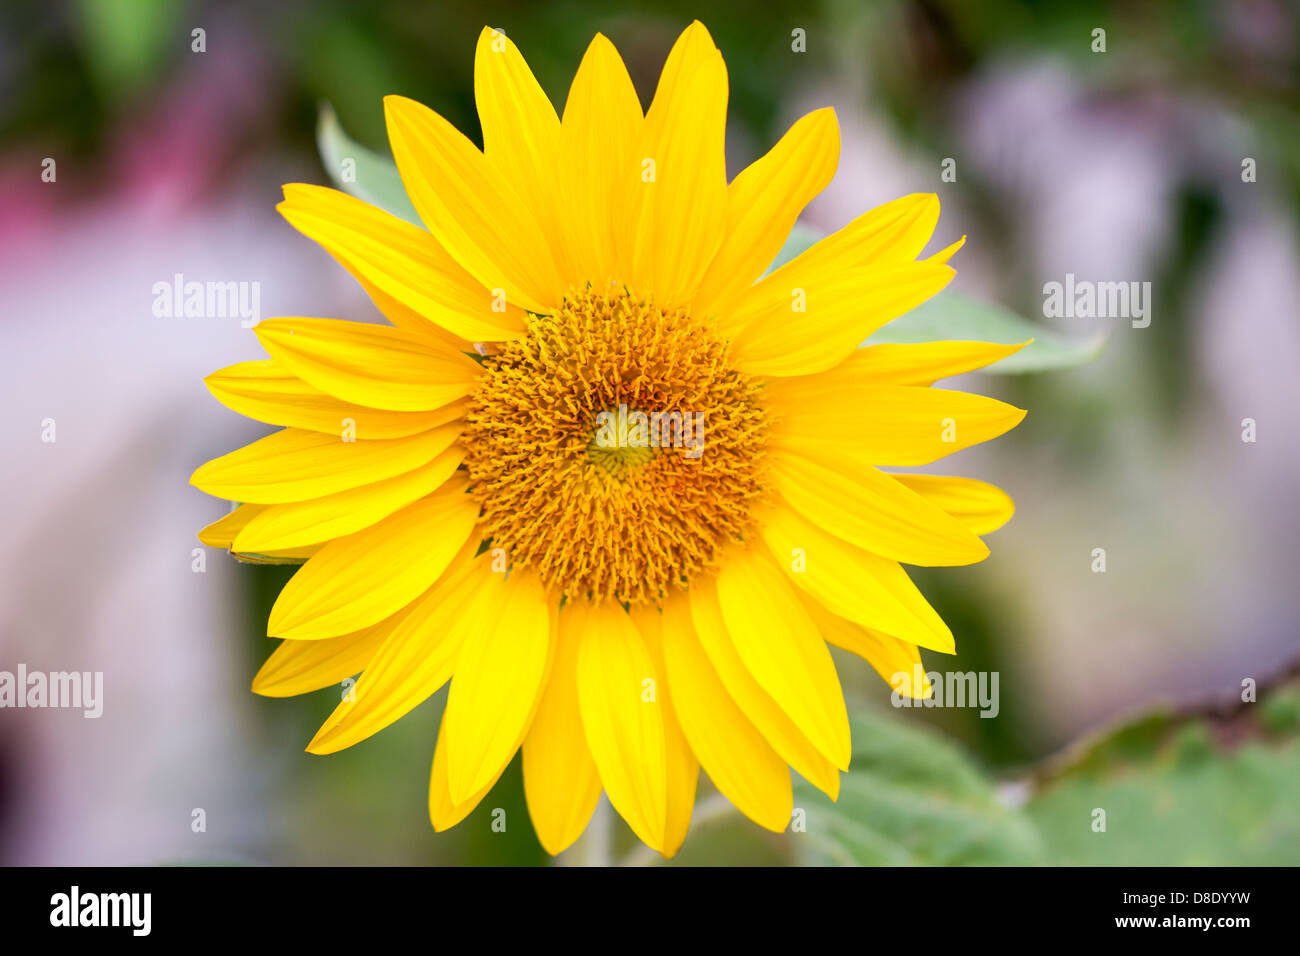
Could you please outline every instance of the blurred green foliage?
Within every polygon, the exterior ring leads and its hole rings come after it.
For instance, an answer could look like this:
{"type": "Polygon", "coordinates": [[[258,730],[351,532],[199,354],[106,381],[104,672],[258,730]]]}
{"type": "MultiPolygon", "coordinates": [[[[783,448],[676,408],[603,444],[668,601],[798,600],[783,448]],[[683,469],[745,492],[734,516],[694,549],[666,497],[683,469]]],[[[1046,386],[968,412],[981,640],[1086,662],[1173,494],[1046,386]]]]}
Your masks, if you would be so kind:
{"type": "Polygon", "coordinates": [[[157,72],[159,65],[169,63],[168,48],[179,27],[186,8],[169,0],[119,0],[113,3],[78,0],[76,22],[80,38],[95,81],[109,100],[123,100],[139,92],[157,72]]]}
{"type": "Polygon", "coordinates": [[[1017,865],[1172,866],[1293,865],[1300,853],[1300,679],[1294,678],[1263,692],[1258,702],[1180,710],[1162,709],[1107,728],[1031,773],[998,787],[963,751],[928,729],[908,725],[911,711],[881,717],[859,706],[853,717],[853,763],[835,803],[806,784],[798,786],[796,805],[807,808],[807,834],[795,841],[802,863],[854,865],[1017,865]]]}
{"type": "Polygon", "coordinates": [[[817,865],[1015,865],[1042,862],[1041,837],[1022,815],[999,800],[995,786],[961,749],[929,730],[911,726],[904,716],[881,716],[859,707],[852,718],[853,757],[849,772],[841,776],[841,791],[836,803],[801,781],[795,803],[807,811],[807,832],[797,841],[802,862],[817,865]]]}
{"type": "Polygon", "coordinates": [[[1048,844],[1048,857],[1053,863],[1086,865],[1291,866],[1300,858],[1300,680],[1262,694],[1257,703],[1243,704],[1227,712],[1177,713],[1169,711],[1156,712],[1085,743],[1063,768],[1051,770],[1038,785],[1027,811],[1048,844]],[[1105,832],[1093,830],[1094,810],[1105,810],[1105,832]]]}

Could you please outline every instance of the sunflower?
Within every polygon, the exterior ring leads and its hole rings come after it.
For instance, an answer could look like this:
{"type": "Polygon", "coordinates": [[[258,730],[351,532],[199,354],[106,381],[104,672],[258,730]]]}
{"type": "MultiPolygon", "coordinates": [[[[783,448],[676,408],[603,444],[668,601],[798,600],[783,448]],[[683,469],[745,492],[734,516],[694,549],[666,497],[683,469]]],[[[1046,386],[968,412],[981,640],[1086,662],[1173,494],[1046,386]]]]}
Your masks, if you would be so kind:
{"type": "Polygon", "coordinates": [[[671,857],[687,833],[701,767],[717,789],[760,826],[781,832],[792,819],[791,768],[834,799],[850,758],[849,720],[829,644],[861,656],[885,678],[919,665],[918,647],[952,653],[954,637],[900,565],[970,565],[989,553],[980,537],[1011,517],[1012,501],[994,486],[964,478],[884,472],[879,466],[919,466],[1012,429],[1024,412],[989,398],[931,387],[935,380],[997,361],[1017,347],[964,341],[858,347],[870,333],[943,289],[957,244],[920,259],[939,218],[935,195],[911,195],[871,210],[764,277],[803,208],[833,177],[840,147],[835,112],[824,108],[799,119],[771,150],[728,183],[723,159],[728,79],[720,51],[697,21],[674,44],[646,113],[617,51],[603,35],[591,41],[559,118],[510,39],[488,28],[479,37],[474,72],[483,150],[429,108],[395,95],[384,100],[391,150],[423,229],[331,188],[288,184],[279,212],[330,252],[368,292],[391,325],[312,318],[270,318],[254,329],[270,359],[232,365],[205,381],[228,408],[283,429],[197,469],[191,483],[238,506],[199,537],[253,561],[303,562],[270,611],[268,635],[284,639],[255,677],[254,692],[287,697],[360,676],[306,749],[333,753],[371,736],[451,682],[432,761],[428,811],[437,831],[458,823],[478,805],[520,749],[528,809],[543,847],[558,854],[582,833],[602,792],[643,842],[671,857]]]}

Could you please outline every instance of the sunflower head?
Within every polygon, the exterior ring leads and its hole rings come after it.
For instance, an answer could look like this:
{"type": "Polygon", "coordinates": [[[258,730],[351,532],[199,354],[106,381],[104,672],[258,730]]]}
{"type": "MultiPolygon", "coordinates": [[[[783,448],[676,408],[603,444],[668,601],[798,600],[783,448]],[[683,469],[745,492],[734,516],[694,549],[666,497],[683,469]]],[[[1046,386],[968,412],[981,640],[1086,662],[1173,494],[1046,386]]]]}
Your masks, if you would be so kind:
{"type": "Polygon", "coordinates": [[[551,316],[529,316],[527,335],[506,344],[486,364],[466,417],[466,468],[482,510],[482,535],[509,555],[511,566],[539,574],[548,588],[571,600],[661,603],[670,592],[685,590],[694,576],[715,569],[722,548],[741,540],[760,492],[767,419],[755,380],[730,366],[727,347],[705,322],[681,307],[663,310],[622,290],[569,294],[551,316]]]}
{"type": "Polygon", "coordinates": [[[834,112],[822,109],[800,119],[768,153],[728,181],[724,161],[727,70],[705,27],[692,23],[673,47],[646,112],[613,45],[598,34],[584,57],[559,115],[505,34],[485,28],[474,63],[482,150],[429,108],[397,96],[384,101],[393,155],[421,224],[409,223],[333,189],[291,184],[279,209],[292,225],[327,248],[372,296],[387,325],[309,318],[270,318],[255,330],[270,358],[225,368],[206,381],[222,403],[282,430],[197,469],[192,483],[239,506],[199,536],[252,561],[305,562],[275,602],[267,632],[283,640],[254,679],[254,691],[273,696],[302,693],[362,675],[307,747],[328,754],[369,737],[450,682],[430,778],[430,818],[440,831],[469,815],[520,750],[529,810],[544,847],[559,853],[580,835],[602,792],[644,842],[670,856],[686,836],[701,767],[717,789],[758,824],[779,832],[791,819],[791,768],[833,797],[850,755],[848,720],[829,644],[863,658],[886,678],[919,665],[919,646],[951,653],[953,636],[909,580],[901,565],[968,565],[989,553],[980,538],[1010,518],[1011,501],[995,487],[964,478],[886,472],[883,467],[922,465],[1011,429],[1024,413],[988,398],[931,387],[936,380],[999,360],[1017,347],[964,342],[859,347],[868,334],[941,290],[960,242],[922,258],[939,216],[934,195],[910,195],[868,211],[782,267],[767,272],[803,208],[832,178],[840,149],[834,112]]]}

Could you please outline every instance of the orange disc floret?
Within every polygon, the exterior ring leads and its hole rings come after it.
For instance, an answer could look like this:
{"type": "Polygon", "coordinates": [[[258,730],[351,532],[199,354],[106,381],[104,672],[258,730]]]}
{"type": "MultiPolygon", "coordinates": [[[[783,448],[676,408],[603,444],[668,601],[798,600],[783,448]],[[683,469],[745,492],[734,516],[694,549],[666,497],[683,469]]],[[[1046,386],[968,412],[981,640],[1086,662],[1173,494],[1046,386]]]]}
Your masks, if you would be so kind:
{"type": "Polygon", "coordinates": [[[472,396],[463,443],[474,493],[482,505],[483,534],[508,554],[512,566],[533,569],[550,588],[572,598],[658,603],[671,587],[684,588],[697,573],[716,567],[719,550],[745,533],[755,500],[761,495],[767,419],[755,380],[729,366],[727,345],[684,309],[662,310],[625,293],[588,290],[569,294],[555,314],[530,316],[528,333],[484,360],[484,376],[472,396]]]}

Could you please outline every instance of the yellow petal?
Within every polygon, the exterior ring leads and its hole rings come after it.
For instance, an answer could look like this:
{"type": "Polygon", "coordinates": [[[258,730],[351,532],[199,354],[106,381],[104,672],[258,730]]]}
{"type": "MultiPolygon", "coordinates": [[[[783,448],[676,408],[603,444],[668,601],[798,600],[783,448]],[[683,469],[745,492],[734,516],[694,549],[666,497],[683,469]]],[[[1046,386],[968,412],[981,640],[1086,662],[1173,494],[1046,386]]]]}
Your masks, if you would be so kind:
{"type": "Polygon", "coordinates": [[[447,746],[446,742],[449,736],[448,716],[444,713],[437,740],[431,771],[429,791],[429,812],[432,825],[437,833],[451,828],[468,816],[495,785],[509,760],[487,784],[466,799],[457,803],[452,803],[448,782],[447,746]]]}
{"type": "Polygon", "coordinates": [[[718,49],[707,29],[701,21],[695,19],[677,38],[662,68],[650,110],[651,114],[662,113],[669,109],[669,104],[687,78],[702,65],[712,60],[718,49]]]}
{"type": "Polygon", "coordinates": [[[207,546],[216,548],[229,549],[233,543],[235,536],[258,514],[265,509],[264,505],[243,504],[237,507],[221,518],[198,531],[198,539],[207,546]]]}
{"type": "Polygon", "coordinates": [[[729,695],[785,762],[834,800],[838,796],[839,778],[835,766],[817,750],[769,694],[762,689],[741,659],[727,630],[718,601],[716,584],[712,581],[693,583],[690,593],[691,617],[700,642],[729,695]]]}
{"type": "Polygon", "coordinates": [[[771,831],[782,832],[790,823],[793,806],[791,781],[787,765],[743,713],[725,689],[694,633],[688,598],[674,594],[665,602],[663,631],[665,661],[670,685],[673,689],[677,716],[686,739],[715,786],[747,817],[771,831]]]}
{"type": "MultiPolygon", "coordinates": [[[[844,227],[819,241],[792,260],[773,272],[770,278],[785,286],[800,285],[792,277],[816,273],[831,274],[854,268],[897,265],[914,261],[932,236],[940,214],[939,200],[935,194],[911,194],[876,207],[861,215],[844,227]]],[[[935,257],[930,264],[941,265],[947,260],[935,257]]]]}
{"type": "Polygon", "coordinates": [[[284,187],[285,200],[276,207],[290,224],[326,249],[377,297],[377,305],[396,323],[412,331],[428,331],[440,328],[463,341],[494,341],[518,337],[524,330],[524,313],[517,305],[501,308],[491,291],[466,271],[426,230],[337,190],[302,184],[289,184],[284,187]],[[385,298],[400,304],[405,310],[391,315],[385,298]],[[415,316],[415,324],[400,321],[407,314],[415,316]]]}
{"type": "Polygon", "coordinates": [[[664,722],[667,790],[665,840],[661,851],[665,857],[672,858],[680,847],[689,829],[698,783],[700,765],[682,731],[675,711],[663,653],[662,614],[657,609],[643,603],[631,606],[629,615],[645,643],[661,679],[656,690],[664,722]]]}
{"type": "Polygon", "coordinates": [[[859,624],[944,653],[952,653],[954,646],[952,632],[907,577],[900,565],[857,548],[813,524],[788,507],[776,507],[766,516],[761,533],[777,564],[797,586],[822,603],[828,610],[859,624]]]}
{"type": "Polygon", "coordinates": [[[899,474],[892,477],[909,489],[942,509],[973,532],[980,535],[991,533],[1004,525],[1014,515],[1014,502],[1004,491],[989,483],[962,477],[910,474],[899,474]]]}
{"type": "Polygon", "coordinates": [[[353,640],[346,636],[322,641],[283,641],[259,670],[253,681],[252,692],[268,697],[290,697],[338,684],[361,671],[382,640],[382,635],[367,641],[353,640]]]}
{"type": "Polygon", "coordinates": [[[564,212],[560,219],[568,257],[577,273],[600,287],[620,278],[620,254],[616,244],[616,202],[627,179],[640,171],[639,160],[632,156],[643,118],[639,99],[617,50],[602,34],[595,35],[573,79],[561,124],[559,180],[564,212]]]}
{"type": "Polygon", "coordinates": [[[854,469],[875,465],[911,466],[928,464],[955,451],[995,438],[1019,424],[1026,411],[990,398],[954,390],[888,385],[845,386],[830,376],[810,376],[800,380],[771,381],[764,390],[764,398],[779,418],[771,432],[772,445],[834,468],[854,469]]]}
{"type": "Polygon", "coordinates": [[[825,640],[866,660],[890,686],[901,691],[905,686],[910,697],[919,699],[929,696],[929,685],[917,646],[886,634],[863,627],[830,612],[815,599],[804,592],[799,595],[825,640]],[[923,675],[919,684],[913,684],[913,677],[917,670],[923,675]],[[894,680],[900,673],[907,676],[906,685],[894,680]]]}
{"type": "MultiPolygon", "coordinates": [[[[386,628],[386,638],[368,663],[350,698],[342,701],[326,719],[306,749],[313,754],[326,754],[345,749],[390,725],[431,696],[450,679],[464,639],[480,623],[482,610],[488,605],[486,592],[493,582],[485,561],[471,559],[472,546],[461,552],[435,585],[395,616],[396,624],[386,628]]],[[[328,643],[321,641],[307,641],[298,643],[328,643]]]]}
{"type": "Polygon", "coordinates": [[[470,393],[479,376],[480,367],[466,355],[435,350],[428,341],[415,334],[378,325],[327,319],[295,318],[271,318],[254,327],[259,340],[273,358],[306,382],[337,398],[365,406],[398,411],[426,411],[440,408],[470,393]]]}
{"type": "MultiPolygon", "coordinates": [[[[555,110],[512,40],[499,30],[486,26],[479,36],[474,63],[474,91],[484,142],[483,153],[515,190],[532,212],[545,235],[553,240],[558,236],[556,178],[560,145],[560,123],[555,110]]],[[[552,254],[558,252],[553,241],[552,254]]],[[[563,263],[556,261],[564,272],[563,263]]]]}
{"type": "Polygon", "coordinates": [[[423,593],[440,576],[471,535],[479,510],[473,497],[463,492],[463,482],[450,482],[446,489],[408,506],[367,529],[328,543],[293,576],[282,590],[270,614],[268,633],[274,636],[303,639],[332,637],[365,627],[391,615],[423,593]]]}
{"type": "Polygon", "coordinates": [[[462,448],[452,447],[424,465],[396,477],[310,500],[273,505],[256,515],[239,533],[232,550],[262,553],[318,543],[350,534],[372,525],[398,510],[434,492],[455,473],[464,456],[462,448]]]}
{"type": "Polygon", "coordinates": [[[951,566],[971,564],[983,560],[990,552],[980,538],[940,507],[910,489],[890,475],[873,468],[854,468],[848,478],[847,470],[832,469],[791,453],[782,452],[771,457],[772,486],[803,516],[850,543],[887,558],[909,564],[925,566],[951,566]]]}
{"type": "Polygon", "coordinates": [[[356,675],[364,669],[405,614],[405,609],[397,614],[365,629],[339,637],[316,641],[283,640],[255,675],[252,686],[253,692],[266,697],[289,697],[326,687],[356,675]]]}
{"type": "Polygon", "coordinates": [[[826,108],[808,114],[795,123],[771,151],[740,173],[727,189],[727,234],[694,300],[693,311],[698,316],[711,316],[753,284],[775,259],[802,210],[833,178],[838,162],[840,146],[839,132],[834,109],[826,108]]]}
{"type": "Polygon", "coordinates": [[[938,341],[918,344],[888,344],[868,345],[858,350],[838,366],[821,374],[828,376],[845,385],[930,385],[940,379],[972,371],[994,363],[1023,348],[1028,342],[1010,345],[971,341],[938,341]]]}
{"type": "Polygon", "coordinates": [[[404,412],[375,409],[339,400],[315,388],[269,359],[239,363],[213,373],[203,380],[211,393],[225,406],[252,419],[270,424],[318,431],[336,436],[350,435],[358,439],[380,439],[409,436],[462,418],[469,404],[464,399],[431,411],[404,412]]]}
{"type": "Polygon", "coordinates": [[[688,303],[725,236],[727,214],[727,188],[724,149],[725,118],[728,93],[726,67],[703,26],[697,22],[685,31],[670,55],[632,155],[637,169],[625,181],[621,241],[627,252],[628,274],[623,277],[635,295],[652,298],[661,309],[688,303]]]}
{"type": "Polygon", "coordinates": [[[610,802],[644,843],[662,851],[665,836],[667,775],[665,738],[661,709],[653,690],[660,683],[654,663],[633,623],[621,606],[602,604],[587,609],[578,656],[578,694],[585,736],[610,802]],[[647,680],[652,693],[647,700],[647,680]]]}
{"type": "Polygon", "coordinates": [[[469,798],[500,772],[523,741],[547,678],[553,647],[547,597],[537,576],[523,571],[507,575],[492,571],[493,582],[487,586],[484,598],[492,603],[493,613],[484,617],[481,626],[468,633],[457,659],[445,713],[454,720],[448,742],[448,779],[450,796],[454,804],[469,798]]]}
{"type": "Polygon", "coordinates": [[[408,437],[369,441],[345,442],[338,436],[291,428],[282,430],[198,467],[189,482],[206,493],[233,501],[274,504],[325,496],[416,469],[446,451],[461,433],[461,426],[452,424],[408,437]]]}
{"type": "Polygon", "coordinates": [[[800,376],[828,370],[850,356],[872,332],[937,294],[956,273],[947,265],[923,262],[889,263],[848,268],[828,267],[818,260],[800,257],[755,285],[736,299],[719,325],[720,334],[733,339],[733,361],[736,367],[753,375],[800,376]]]}
{"type": "Polygon", "coordinates": [[[598,801],[602,789],[596,766],[586,743],[578,702],[577,662],[584,616],[570,604],[561,610],[552,671],[523,745],[523,770],[526,801],[538,838],[548,853],[557,854],[568,848],[584,830],[598,801]]]}
{"type": "Polygon", "coordinates": [[[934,254],[930,256],[926,257],[926,261],[941,263],[947,263],[965,244],[967,238],[964,234],[960,239],[934,254]]]}
{"type": "Polygon", "coordinates": [[[384,100],[390,142],[396,162],[408,194],[419,215],[441,245],[489,291],[504,290],[507,302],[534,312],[549,313],[560,300],[564,290],[542,226],[504,175],[461,132],[432,110],[404,97],[389,95],[384,100]]]}
{"type": "Polygon", "coordinates": [[[717,577],[717,598],[727,630],[739,656],[762,689],[768,693],[823,756],[840,769],[848,768],[851,752],[849,725],[842,692],[829,651],[790,585],[767,555],[753,549],[730,554],[717,577]]]}
{"type": "Polygon", "coordinates": [[[681,85],[699,66],[710,61],[719,50],[702,22],[695,20],[680,34],[670,51],[660,74],[651,108],[651,113],[659,113],[668,109],[670,101],[681,85]]]}

